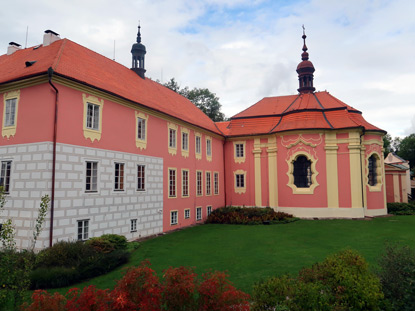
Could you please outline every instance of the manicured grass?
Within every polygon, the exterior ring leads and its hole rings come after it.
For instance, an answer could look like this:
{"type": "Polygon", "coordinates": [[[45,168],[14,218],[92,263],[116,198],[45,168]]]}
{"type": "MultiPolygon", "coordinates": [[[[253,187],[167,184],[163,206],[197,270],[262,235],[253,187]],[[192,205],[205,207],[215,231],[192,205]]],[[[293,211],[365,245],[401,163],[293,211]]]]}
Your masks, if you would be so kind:
{"type": "MultiPolygon", "coordinates": [[[[375,268],[377,260],[381,254],[386,242],[395,242],[415,246],[415,216],[393,216],[395,217],[377,218],[369,221],[363,220],[301,220],[293,223],[281,225],[260,225],[256,226],[234,225],[207,225],[197,226],[142,242],[140,247],[133,253],[129,266],[139,264],[142,260],[149,259],[160,277],[163,270],[169,267],[186,266],[194,267],[199,275],[209,269],[215,270],[228,271],[231,280],[237,288],[250,293],[254,283],[271,276],[298,272],[301,268],[322,260],[329,254],[348,248],[355,249],[375,268]]],[[[119,268],[108,274],[77,285],[76,287],[81,287],[92,284],[100,288],[111,288],[115,285],[115,281],[121,278],[123,269],[119,268]]],[[[62,293],[66,292],[67,288],[58,290],[62,293]]]]}

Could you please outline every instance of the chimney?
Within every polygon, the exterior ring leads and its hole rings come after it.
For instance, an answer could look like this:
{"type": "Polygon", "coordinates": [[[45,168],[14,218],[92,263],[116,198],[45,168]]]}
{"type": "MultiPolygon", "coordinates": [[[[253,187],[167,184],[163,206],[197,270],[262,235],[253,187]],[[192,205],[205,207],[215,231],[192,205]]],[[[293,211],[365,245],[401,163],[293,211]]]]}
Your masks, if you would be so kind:
{"type": "Polygon", "coordinates": [[[7,50],[7,55],[11,55],[12,54],[18,50],[22,49],[20,44],[14,42],[10,42],[7,50]]]}
{"type": "Polygon", "coordinates": [[[43,45],[44,47],[49,45],[56,41],[61,39],[59,35],[51,30],[46,30],[43,39],[43,45]]]}

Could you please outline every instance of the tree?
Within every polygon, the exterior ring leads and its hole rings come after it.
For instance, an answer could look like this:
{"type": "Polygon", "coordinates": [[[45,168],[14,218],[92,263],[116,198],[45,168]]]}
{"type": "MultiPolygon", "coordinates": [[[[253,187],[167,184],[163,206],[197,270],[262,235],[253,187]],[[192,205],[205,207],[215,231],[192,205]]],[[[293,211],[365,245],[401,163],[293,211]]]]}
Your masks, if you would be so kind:
{"type": "Polygon", "coordinates": [[[383,136],[383,146],[385,150],[384,154],[386,155],[390,153],[391,152],[393,152],[392,143],[393,140],[390,134],[387,134],[383,136]]]}
{"type": "Polygon", "coordinates": [[[221,121],[225,121],[225,115],[220,111],[221,105],[219,102],[219,98],[207,88],[197,88],[189,89],[187,86],[181,89],[180,86],[174,78],[172,78],[163,85],[188,99],[207,115],[210,118],[215,122],[221,121]]]}
{"type": "Polygon", "coordinates": [[[412,171],[414,171],[415,167],[415,134],[410,134],[410,135],[406,137],[401,140],[399,145],[399,149],[397,152],[398,155],[404,159],[409,161],[410,166],[412,171]]]}

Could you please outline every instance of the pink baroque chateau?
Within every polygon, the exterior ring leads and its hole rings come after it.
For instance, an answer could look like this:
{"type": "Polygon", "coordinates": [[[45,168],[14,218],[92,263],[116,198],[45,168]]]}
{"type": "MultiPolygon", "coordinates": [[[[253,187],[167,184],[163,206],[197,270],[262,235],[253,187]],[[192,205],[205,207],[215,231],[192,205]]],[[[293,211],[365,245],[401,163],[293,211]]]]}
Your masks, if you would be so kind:
{"type": "Polygon", "coordinates": [[[305,218],[360,218],[386,214],[385,181],[382,142],[384,131],[366,122],[359,111],[342,102],[327,92],[316,92],[313,83],[314,66],[309,60],[304,34],[303,58],[297,68],[299,79],[298,94],[265,98],[225,122],[215,123],[185,98],[146,77],[144,63],[146,51],[139,29],[136,43],[132,47],[132,69],[127,68],[49,30],[45,31],[43,44],[25,49],[11,41],[6,55],[0,56],[1,135],[0,139],[1,185],[6,193],[7,202],[0,221],[11,217],[17,230],[18,247],[28,247],[42,194],[49,194],[52,200],[44,230],[36,248],[46,247],[59,240],[82,240],[108,233],[121,234],[132,240],[203,222],[212,210],[227,205],[269,207],[305,218]]]}

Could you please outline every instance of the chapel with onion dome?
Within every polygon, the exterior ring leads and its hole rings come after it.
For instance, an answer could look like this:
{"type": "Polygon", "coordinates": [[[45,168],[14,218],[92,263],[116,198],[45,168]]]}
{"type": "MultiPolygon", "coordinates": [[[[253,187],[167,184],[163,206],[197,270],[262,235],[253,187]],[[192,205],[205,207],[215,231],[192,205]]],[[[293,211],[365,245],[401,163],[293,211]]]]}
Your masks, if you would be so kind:
{"type": "Polygon", "coordinates": [[[309,59],[306,36],[303,30],[303,44],[301,60],[297,67],[299,86],[297,95],[267,97],[232,117],[230,121],[217,123],[218,127],[226,135],[225,150],[226,181],[233,181],[226,183],[227,205],[269,206],[279,211],[287,212],[299,217],[334,217],[357,218],[386,214],[385,183],[383,159],[382,140],[385,131],[367,122],[359,111],[346,104],[326,91],[316,93],[314,85],[314,65],[309,59]]]}

